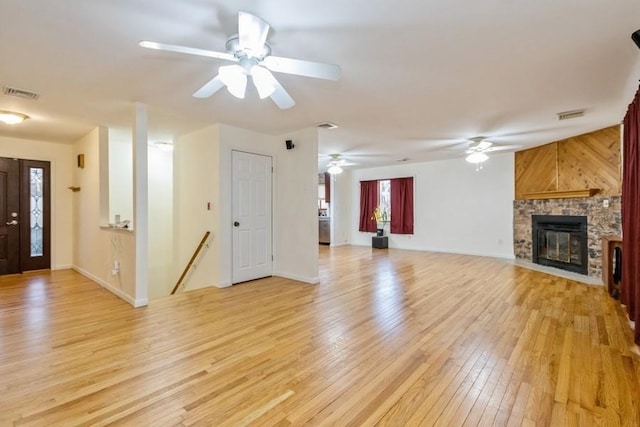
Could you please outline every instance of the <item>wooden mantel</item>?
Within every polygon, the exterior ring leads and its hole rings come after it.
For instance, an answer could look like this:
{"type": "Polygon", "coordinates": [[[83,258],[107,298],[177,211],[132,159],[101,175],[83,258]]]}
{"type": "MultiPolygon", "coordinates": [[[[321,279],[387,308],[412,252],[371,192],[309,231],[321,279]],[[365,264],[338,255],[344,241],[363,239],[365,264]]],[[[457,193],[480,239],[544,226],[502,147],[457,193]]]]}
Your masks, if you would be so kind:
{"type": "Polygon", "coordinates": [[[536,192],[523,194],[524,199],[530,200],[549,199],[577,198],[591,197],[596,194],[601,190],[597,188],[590,188],[588,189],[576,190],[554,191],[536,192]]]}

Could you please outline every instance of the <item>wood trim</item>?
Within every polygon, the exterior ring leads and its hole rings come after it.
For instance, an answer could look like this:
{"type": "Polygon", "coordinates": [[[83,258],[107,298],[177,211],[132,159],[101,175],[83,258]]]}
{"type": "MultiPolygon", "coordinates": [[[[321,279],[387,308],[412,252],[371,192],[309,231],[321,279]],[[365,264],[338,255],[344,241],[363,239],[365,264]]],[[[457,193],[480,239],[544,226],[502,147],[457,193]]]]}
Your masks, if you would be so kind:
{"type": "Polygon", "coordinates": [[[602,243],[602,280],[605,287],[611,296],[619,300],[620,285],[613,283],[613,275],[614,271],[613,260],[614,247],[622,248],[622,237],[620,236],[606,235],[601,237],[602,243]]]}
{"type": "Polygon", "coordinates": [[[578,190],[557,191],[539,192],[531,193],[527,193],[523,194],[524,199],[530,200],[547,199],[575,198],[591,197],[598,193],[601,189],[593,188],[588,189],[578,190]]]}
{"type": "Polygon", "coordinates": [[[600,188],[599,195],[606,196],[617,196],[621,194],[621,182],[620,173],[621,161],[620,138],[620,127],[616,125],[611,127],[518,152],[515,155],[515,200],[525,199],[524,194],[542,192],[576,190],[587,188],[600,188]]]}

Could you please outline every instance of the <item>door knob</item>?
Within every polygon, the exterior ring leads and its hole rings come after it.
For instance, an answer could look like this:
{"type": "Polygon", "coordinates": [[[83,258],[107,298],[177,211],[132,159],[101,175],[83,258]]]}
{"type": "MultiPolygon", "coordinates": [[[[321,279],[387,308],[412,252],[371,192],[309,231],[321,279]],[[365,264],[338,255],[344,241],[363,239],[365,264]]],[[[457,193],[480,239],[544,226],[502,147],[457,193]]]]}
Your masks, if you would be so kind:
{"type": "Polygon", "coordinates": [[[237,227],[241,224],[237,221],[235,221],[233,225],[236,227],[237,227]]]}
{"type": "Polygon", "coordinates": [[[6,222],[6,225],[17,225],[18,223],[18,221],[17,220],[13,220],[9,222],[6,222]]]}

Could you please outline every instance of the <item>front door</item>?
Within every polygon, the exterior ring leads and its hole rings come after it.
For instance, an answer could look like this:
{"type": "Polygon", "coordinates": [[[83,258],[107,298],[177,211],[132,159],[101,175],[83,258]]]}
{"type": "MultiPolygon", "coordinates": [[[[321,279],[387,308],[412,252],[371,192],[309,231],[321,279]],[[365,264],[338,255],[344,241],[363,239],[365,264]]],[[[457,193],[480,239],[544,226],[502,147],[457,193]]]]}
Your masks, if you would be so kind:
{"type": "Polygon", "coordinates": [[[19,236],[19,224],[18,220],[19,212],[19,161],[16,159],[0,158],[0,275],[9,274],[20,273],[19,254],[20,245],[19,236]]]}
{"type": "Polygon", "coordinates": [[[0,274],[12,274],[30,270],[50,268],[50,163],[43,161],[22,160],[7,158],[0,158],[0,274]]]}
{"type": "Polygon", "coordinates": [[[232,283],[238,283],[272,275],[272,232],[271,179],[272,161],[271,157],[237,151],[232,151],[232,216],[233,220],[232,255],[232,283]]]}

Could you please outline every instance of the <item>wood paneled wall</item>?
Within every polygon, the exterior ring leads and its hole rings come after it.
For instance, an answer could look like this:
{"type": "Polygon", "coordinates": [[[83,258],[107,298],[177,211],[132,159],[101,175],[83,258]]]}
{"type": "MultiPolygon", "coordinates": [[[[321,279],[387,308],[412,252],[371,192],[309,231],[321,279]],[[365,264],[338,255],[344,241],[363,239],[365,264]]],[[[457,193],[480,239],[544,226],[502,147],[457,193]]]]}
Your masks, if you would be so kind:
{"type": "Polygon", "coordinates": [[[523,194],[537,192],[579,190],[591,188],[599,189],[598,195],[611,196],[621,194],[621,179],[620,126],[611,127],[515,153],[515,200],[524,199],[523,194]]]}

